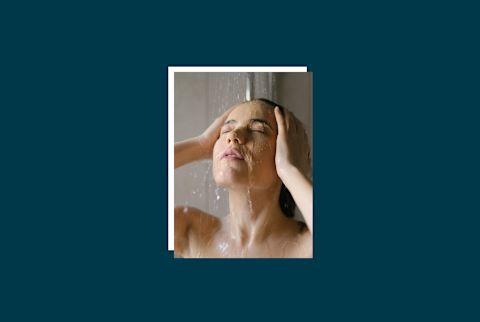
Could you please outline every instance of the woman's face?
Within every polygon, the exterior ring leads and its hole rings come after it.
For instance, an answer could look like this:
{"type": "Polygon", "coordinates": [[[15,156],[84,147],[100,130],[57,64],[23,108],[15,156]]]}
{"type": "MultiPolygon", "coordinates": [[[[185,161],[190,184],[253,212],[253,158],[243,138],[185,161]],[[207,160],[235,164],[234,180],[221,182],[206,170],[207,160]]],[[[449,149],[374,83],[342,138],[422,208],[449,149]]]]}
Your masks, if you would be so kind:
{"type": "Polygon", "coordinates": [[[214,147],[213,154],[213,174],[215,182],[220,186],[229,188],[242,187],[247,187],[255,189],[264,189],[280,184],[275,165],[275,158],[277,127],[273,109],[261,102],[252,101],[238,105],[227,118],[221,130],[221,134],[214,147]]]}

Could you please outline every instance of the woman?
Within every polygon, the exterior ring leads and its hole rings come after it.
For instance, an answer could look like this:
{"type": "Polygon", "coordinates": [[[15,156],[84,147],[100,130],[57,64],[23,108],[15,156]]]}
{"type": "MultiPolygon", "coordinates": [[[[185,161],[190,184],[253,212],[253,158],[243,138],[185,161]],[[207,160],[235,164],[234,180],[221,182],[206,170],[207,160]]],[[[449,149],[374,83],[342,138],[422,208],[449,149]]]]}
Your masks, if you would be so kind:
{"type": "Polygon", "coordinates": [[[219,218],[192,207],[175,207],[175,236],[174,249],[176,257],[196,257],[221,258],[236,257],[274,258],[285,257],[296,258],[313,256],[312,236],[313,232],[312,187],[310,179],[310,157],[307,136],[301,123],[287,110],[268,100],[258,99],[235,105],[214,121],[202,135],[175,144],[175,168],[193,161],[212,158],[213,164],[213,174],[215,182],[228,190],[230,215],[219,218]],[[290,193],[305,219],[305,224],[291,219],[292,208],[288,206],[285,187],[290,193]]]}

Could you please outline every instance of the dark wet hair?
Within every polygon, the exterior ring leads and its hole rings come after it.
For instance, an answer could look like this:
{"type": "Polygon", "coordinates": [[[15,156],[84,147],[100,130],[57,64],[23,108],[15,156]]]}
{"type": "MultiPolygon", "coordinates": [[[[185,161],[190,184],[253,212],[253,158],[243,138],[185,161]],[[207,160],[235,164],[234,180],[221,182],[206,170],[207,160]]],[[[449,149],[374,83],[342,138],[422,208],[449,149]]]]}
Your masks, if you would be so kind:
{"type": "MultiPolygon", "coordinates": [[[[290,192],[287,188],[282,181],[282,184],[279,199],[279,204],[282,211],[286,217],[292,218],[294,217],[294,213],[296,206],[295,202],[290,192]]],[[[284,108],[280,105],[270,100],[263,98],[257,98],[243,103],[253,102],[258,101],[256,102],[261,102],[270,107],[274,108],[278,106],[283,115],[283,110],[284,108]]]]}

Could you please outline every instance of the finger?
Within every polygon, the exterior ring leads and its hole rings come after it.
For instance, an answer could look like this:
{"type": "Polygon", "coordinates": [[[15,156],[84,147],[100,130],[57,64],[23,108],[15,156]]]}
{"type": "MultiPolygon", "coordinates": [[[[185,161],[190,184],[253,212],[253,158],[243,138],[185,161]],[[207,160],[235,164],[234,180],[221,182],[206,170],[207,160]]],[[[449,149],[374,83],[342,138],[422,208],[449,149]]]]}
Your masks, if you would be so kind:
{"type": "Polygon", "coordinates": [[[287,127],[287,131],[290,132],[296,133],[297,131],[296,119],[292,112],[291,113],[288,109],[284,108],[285,113],[285,118],[287,127]]]}
{"type": "Polygon", "coordinates": [[[238,106],[235,105],[231,107],[224,112],[222,116],[223,116],[227,117],[233,110],[234,109],[238,106]]]}
{"type": "Polygon", "coordinates": [[[218,137],[220,134],[221,127],[223,126],[227,118],[231,112],[235,107],[236,106],[232,106],[221,115],[216,118],[209,128],[216,133],[214,135],[218,137]]]}
{"type": "Polygon", "coordinates": [[[274,110],[275,117],[277,122],[278,133],[279,135],[283,135],[285,132],[285,126],[286,128],[284,116],[282,114],[279,107],[277,105],[274,110]]]}
{"type": "Polygon", "coordinates": [[[284,114],[285,123],[287,132],[290,131],[291,127],[292,127],[290,115],[289,111],[285,108],[283,108],[284,114]]]}
{"type": "Polygon", "coordinates": [[[231,107],[227,110],[218,118],[221,123],[223,124],[226,120],[229,115],[233,110],[236,106],[233,106],[231,107]]]}

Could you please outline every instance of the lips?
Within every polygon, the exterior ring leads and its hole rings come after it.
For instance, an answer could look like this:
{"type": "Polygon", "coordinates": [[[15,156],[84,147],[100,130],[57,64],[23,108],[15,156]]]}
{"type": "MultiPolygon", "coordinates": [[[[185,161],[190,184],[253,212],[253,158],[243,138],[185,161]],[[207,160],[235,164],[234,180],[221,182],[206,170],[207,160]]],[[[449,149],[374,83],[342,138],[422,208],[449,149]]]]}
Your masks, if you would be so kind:
{"type": "Polygon", "coordinates": [[[223,158],[229,159],[244,160],[244,158],[238,149],[230,148],[226,150],[225,151],[222,155],[221,159],[225,159],[223,158]]]}

